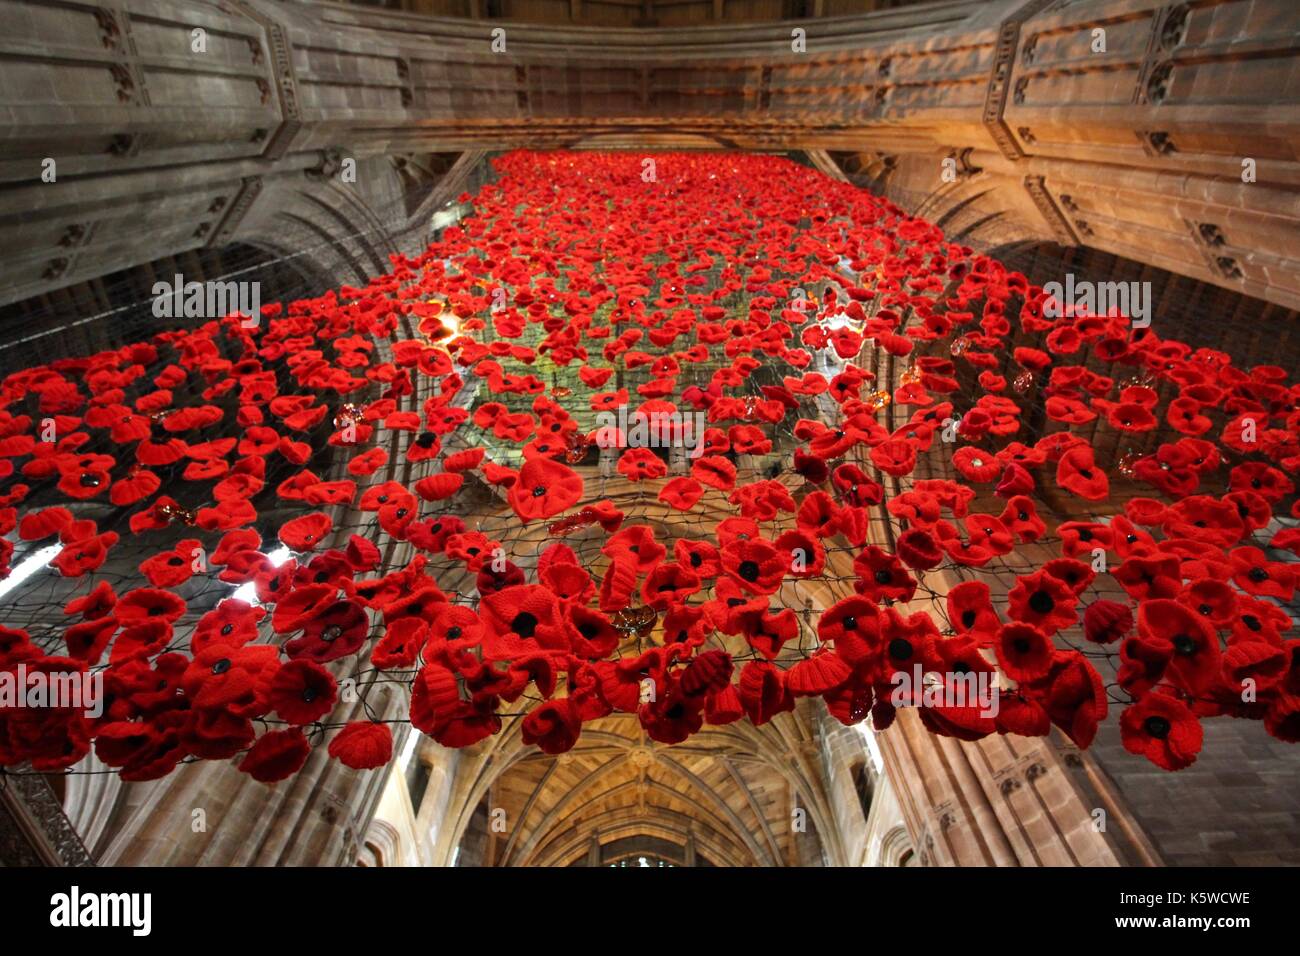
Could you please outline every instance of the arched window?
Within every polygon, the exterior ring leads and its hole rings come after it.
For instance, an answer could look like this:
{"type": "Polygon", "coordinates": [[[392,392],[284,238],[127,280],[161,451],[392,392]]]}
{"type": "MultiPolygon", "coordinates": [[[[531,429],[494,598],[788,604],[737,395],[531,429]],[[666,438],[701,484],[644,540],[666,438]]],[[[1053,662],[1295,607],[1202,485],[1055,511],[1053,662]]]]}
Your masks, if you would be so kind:
{"type": "Polygon", "coordinates": [[[882,839],[878,865],[885,867],[896,867],[919,866],[919,860],[916,856],[912,842],[906,830],[901,824],[888,831],[882,839]]]}
{"type": "Polygon", "coordinates": [[[851,772],[857,794],[864,819],[868,819],[874,793],[874,780],[872,774],[865,761],[858,761],[851,767],[851,772]]]}

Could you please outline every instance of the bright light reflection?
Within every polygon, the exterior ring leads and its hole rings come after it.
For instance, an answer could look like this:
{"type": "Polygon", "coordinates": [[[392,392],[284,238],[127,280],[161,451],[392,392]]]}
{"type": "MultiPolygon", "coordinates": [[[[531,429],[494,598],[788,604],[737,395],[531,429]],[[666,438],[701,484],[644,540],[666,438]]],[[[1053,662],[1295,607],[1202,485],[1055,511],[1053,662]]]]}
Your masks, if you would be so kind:
{"type": "Polygon", "coordinates": [[[31,555],[11,570],[9,576],[0,582],[0,597],[19,586],[30,577],[45,567],[63,548],[63,544],[54,544],[42,548],[31,555]]]}
{"type": "MultiPolygon", "coordinates": [[[[255,585],[252,581],[239,585],[229,598],[242,601],[251,605],[256,605],[260,604],[257,598],[255,585]]],[[[280,567],[290,558],[292,553],[287,547],[282,546],[265,555],[274,567],[280,567]]]]}

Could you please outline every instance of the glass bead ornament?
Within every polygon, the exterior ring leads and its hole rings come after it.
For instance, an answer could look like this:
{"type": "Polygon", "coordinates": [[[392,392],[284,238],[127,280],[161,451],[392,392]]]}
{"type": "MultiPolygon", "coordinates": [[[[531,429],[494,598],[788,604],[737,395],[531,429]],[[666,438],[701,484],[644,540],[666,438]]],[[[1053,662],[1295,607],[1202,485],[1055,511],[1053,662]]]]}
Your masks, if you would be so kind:
{"type": "Polygon", "coordinates": [[[1135,477],[1136,471],[1136,465],[1142,456],[1137,451],[1130,449],[1118,459],[1116,466],[1120,474],[1126,478],[1131,478],[1135,477]]]}
{"type": "Polygon", "coordinates": [[[340,407],[333,420],[333,422],[336,428],[345,428],[357,424],[362,415],[362,411],[356,404],[350,403],[345,403],[340,407]]]}
{"type": "Polygon", "coordinates": [[[884,390],[879,390],[866,397],[865,404],[873,411],[878,411],[886,407],[891,404],[892,398],[889,392],[884,390]]]}

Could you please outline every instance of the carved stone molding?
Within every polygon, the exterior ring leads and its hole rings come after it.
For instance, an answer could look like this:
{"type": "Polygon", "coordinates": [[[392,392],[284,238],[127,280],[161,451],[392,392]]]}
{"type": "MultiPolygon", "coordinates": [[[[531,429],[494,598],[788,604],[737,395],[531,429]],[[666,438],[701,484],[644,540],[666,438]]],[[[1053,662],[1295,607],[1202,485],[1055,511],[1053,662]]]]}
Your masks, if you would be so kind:
{"type": "MultiPolygon", "coordinates": [[[[302,117],[297,79],[293,64],[291,48],[285,27],[242,0],[229,0],[233,7],[263,28],[270,53],[270,65],[275,84],[275,92],[281,115],[281,124],[267,140],[263,155],[266,159],[277,159],[286,154],[293,140],[302,126],[302,117]]],[[[261,62],[260,54],[254,52],[254,63],[261,62]]]]}
{"type": "Polygon", "coordinates": [[[1024,186],[1050,229],[1056,241],[1061,245],[1072,246],[1080,244],[1078,234],[1072,226],[1070,221],[1057,205],[1053,199],[1045,184],[1045,178],[1041,176],[1025,176],[1024,186]]]}
{"type": "Polygon", "coordinates": [[[5,865],[52,866],[95,866],[94,862],[66,815],[55,793],[43,776],[29,773],[0,773],[0,862],[5,865]]]}
{"type": "MultiPolygon", "coordinates": [[[[1015,59],[1019,45],[1020,30],[1023,22],[1048,6],[1051,0],[1030,0],[1002,21],[994,53],[994,60],[986,93],[982,122],[1005,157],[1015,160],[1025,156],[1004,117],[1015,59]]],[[[1028,80],[1022,76],[1015,85],[1014,95],[1018,103],[1024,101],[1028,80]]],[[[1032,57],[1032,46],[1028,51],[1032,57]]]]}
{"type": "Polygon", "coordinates": [[[229,205],[217,228],[213,229],[207,245],[218,248],[230,242],[241,222],[246,216],[263,189],[263,177],[255,176],[243,179],[239,190],[229,205]]]}

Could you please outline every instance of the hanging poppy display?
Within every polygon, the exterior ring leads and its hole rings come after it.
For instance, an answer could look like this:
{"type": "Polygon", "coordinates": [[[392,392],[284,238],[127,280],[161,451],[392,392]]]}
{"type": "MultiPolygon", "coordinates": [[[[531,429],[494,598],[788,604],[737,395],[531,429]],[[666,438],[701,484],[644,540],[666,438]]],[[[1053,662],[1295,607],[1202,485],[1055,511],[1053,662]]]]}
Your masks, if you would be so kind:
{"type": "Polygon", "coordinates": [[[363,286],[267,307],[252,329],[230,315],[100,353],[10,372],[0,383],[0,578],[28,559],[66,590],[47,628],[0,627],[0,673],[102,674],[111,705],[95,717],[75,708],[0,708],[0,766],[65,771],[92,753],[128,780],[158,779],[190,759],[228,760],[268,785],[297,773],[316,746],[359,772],[391,762],[393,732],[342,693],[343,681],[374,672],[409,688],[409,722],[446,747],[470,747],[519,717],[523,742],[551,755],[574,748],[588,722],[621,712],[665,745],[739,719],[763,726],[815,697],[837,720],[885,729],[910,705],[930,732],[970,740],[997,733],[1045,736],[1053,726],[1086,747],[1115,702],[1123,747],[1170,771],[1195,761],[1209,718],[1251,718],[1278,741],[1300,740],[1300,656],[1286,604],[1300,581],[1278,551],[1300,552],[1300,537],[1274,520],[1300,516],[1292,477],[1300,468],[1300,389],[1277,367],[1236,368],[1226,355],[1132,329],[1124,315],[1047,317],[1043,288],[866,192],[771,155],[660,154],[653,183],[632,154],[512,152],[493,160],[498,177],[473,197],[474,214],[363,286]],[[1002,704],[994,714],[942,696],[969,681],[993,682],[1002,704]],[[929,675],[896,696],[898,674],[929,675]],[[205,587],[238,588],[213,604],[205,587]]]}

